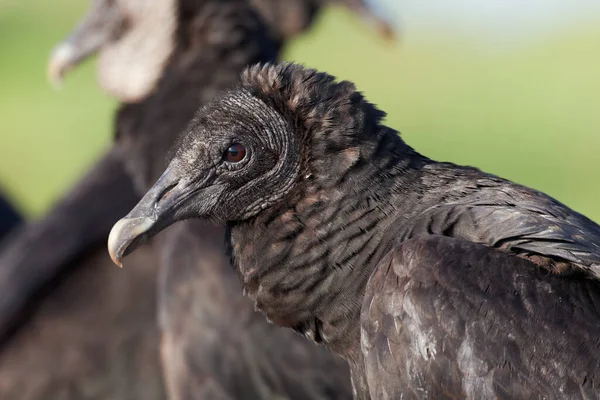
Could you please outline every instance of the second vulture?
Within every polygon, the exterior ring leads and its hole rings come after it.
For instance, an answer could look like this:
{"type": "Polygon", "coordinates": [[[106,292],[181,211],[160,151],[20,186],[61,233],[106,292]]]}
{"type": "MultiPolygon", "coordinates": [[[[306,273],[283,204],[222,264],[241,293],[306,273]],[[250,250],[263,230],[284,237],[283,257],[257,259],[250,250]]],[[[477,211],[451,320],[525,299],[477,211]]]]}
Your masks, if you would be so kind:
{"type": "MultiPolygon", "coordinates": [[[[125,277],[105,264],[111,265],[106,253],[96,253],[98,241],[104,243],[112,224],[138,201],[164,168],[167,150],[198,107],[237,80],[245,65],[274,59],[282,42],[309,26],[324,0],[259,1],[262,13],[279,16],[268,20],[274,25],[268,28],[245,0],[177,0],[145,2],[134,0],[91,0],[89,11],[74,31],[55,51],[48,71],[56,79],[94,52],[98,52],[99,81],[102,88],[123,102],[117,114],[115,143],[103,158],[54,208],[46,218],[24,227],[0,250],[0,289],[0,339],[6,340],[0,358],[0,397],[4,399],[89,398],[162,398],[154,302],[158,302],[162,364],[169,398],[270,398],[280,396],[296,399],[350,398],[348,368],[341,359],[311,345],[293,333],[268,325],[241,294],[221,239],[224,228],[190,222],[165,236],[158,246],[147,247],[136,255],[136,267],[125,277]],[[44,299],[34,316],[11,337],[15,323],[23,321],[23,307],[30,301],[44,299]],[[49,285],[50,296],[44,297],[39,288],[49,285]]],[[[372,15],[355,0],[342,1],[371,19],[372,15]]]]}
{"type": "Polygon", "coordinates": [[[600,390],[599,340],[600,312],[600,226],[547,195],[473,168],[434,161],[413,150],[391,129],[381,123],[384,114],[361,96],[350,82],[335,82],[332,76],[292,64],[264,65],[247,69],[240,85],[226,92],[196,115],[181,138],[176,155],[155,185],[126,217],[113,226],[108,245],[115,263],[144,240],[177,221],[193,218],[227,220],[230,251],[246,292],[273,323],[293,329],[345,358],[350,366],[356,399],[521,399],[596,398],[600,390]]]}

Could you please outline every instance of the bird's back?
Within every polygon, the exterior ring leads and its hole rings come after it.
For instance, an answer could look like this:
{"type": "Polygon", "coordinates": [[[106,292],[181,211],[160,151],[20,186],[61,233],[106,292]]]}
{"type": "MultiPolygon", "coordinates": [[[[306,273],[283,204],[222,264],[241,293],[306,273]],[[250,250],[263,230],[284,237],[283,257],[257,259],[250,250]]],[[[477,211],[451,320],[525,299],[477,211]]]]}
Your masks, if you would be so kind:
{"type": "Polygon", "coordinates": [[[600,285],[598,281],[583,278],[579,275],[561,276],[551,274],[525,259],[461,239],[431,235],[404,241],[382,260],[369,280],[362,308],[362,349],[367,380],[358,390],[370,392],[371,398],[442,399],[460,398],[501,399],[527,398],[532,399],[595,398],[600,388],[596,377],[600,372],[600,364],[596,355],[600,349],[596,335],[600,327],[600,285]]]}
{"type": "Polygon", "coordinates": [[[420,184],[424,189],[418,205],[394,227],[396,243],[412,237],[432,234],[460,238],[521,256],[555,273],[573,272],[573,268],[583,269],[595,277],[600,277],[600,226],[591,220],[547,195],[541,192],[483,172],[477,169],[445,163],[432,163],[424,167],[420,176],[420,184]]]}
{"type": "Polygon", "coordinates": [[[474,169],[432,162],[424,167],[420,175],[419,186],[424,189],[418,205],[391,227],[393,248],[377,265],[369,281],[362,309],[362,345],[368,382],[363,382],[362,391],[369,391],[373,399],[402,394],[406,398],[547,398],[592,398],[600,388],[594,377],[600,374],[600,365],[595,355],[599,349],[596,332],[600,329],[600,282],[597,275],[600,267],[600,228],[594,222],[544,194],[474,169]]]}

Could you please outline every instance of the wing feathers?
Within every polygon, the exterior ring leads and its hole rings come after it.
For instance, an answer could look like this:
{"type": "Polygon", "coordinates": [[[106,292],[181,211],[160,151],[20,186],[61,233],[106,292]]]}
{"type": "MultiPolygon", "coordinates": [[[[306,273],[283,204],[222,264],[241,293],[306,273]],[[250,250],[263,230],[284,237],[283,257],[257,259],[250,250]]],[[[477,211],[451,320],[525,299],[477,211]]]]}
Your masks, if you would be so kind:
{"type": "Polygon", "coordinates": [[[600,363],[596,355],[600,349],[594,333],[600,331],[600,289],[597,281],[552,275],[525,259],[459,239],[437,236],[404,241],[383,259],[369,281],[361,318],[363,354],[372,398],[423,398],[440,399],[463,398],[495,399],[522,398],[567,398],[585,395],[593,397],[600,388],[599,383],[582,382],[584,378],[600,374],[600,363]]]}

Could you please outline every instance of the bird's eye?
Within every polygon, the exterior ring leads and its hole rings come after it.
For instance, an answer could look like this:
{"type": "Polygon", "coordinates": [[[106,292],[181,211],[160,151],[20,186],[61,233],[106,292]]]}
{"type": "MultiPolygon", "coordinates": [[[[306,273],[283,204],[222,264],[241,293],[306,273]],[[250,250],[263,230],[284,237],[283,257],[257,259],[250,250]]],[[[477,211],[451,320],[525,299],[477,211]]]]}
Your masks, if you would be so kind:
{"type": "Polygon", "coordinates": [[[244,146],[238,143],[239,144],[234,144],[229,147],[226,151],[224,155],[224,159],[229,162],[233,163],[237,163],[241,161],[245,158],[246,154],[246,150],[244,146]]]}

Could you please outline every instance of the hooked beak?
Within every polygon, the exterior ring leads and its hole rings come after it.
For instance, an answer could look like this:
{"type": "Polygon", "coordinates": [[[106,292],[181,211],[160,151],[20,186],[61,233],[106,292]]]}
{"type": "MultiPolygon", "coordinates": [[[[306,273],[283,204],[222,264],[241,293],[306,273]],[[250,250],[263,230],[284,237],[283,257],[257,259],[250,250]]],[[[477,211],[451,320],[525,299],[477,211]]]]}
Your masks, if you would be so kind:
{"type": "Polygon", "coordinates": [[[47,67],[47,75],[50,82],[54,87],[59,87],[66,72],[84,60],[89,56],[95,53],[103,46],[118,36],[123,26],[124,21],[116,3],[99,0],[93,0],[91,8],[68,37],[58,44],[52,51],[47,67]]]}
{"type": "Polygon", "coordinates": [[[179,214],[182,205],[192,192],[190,186],[186,185],[171,168],[167,168],[161,177],[133,209],[130,213],[115,224],[110,232],[108,240],[108,248],[111,258],[115,264],[122,268],[122,259],[146,241],[170,225],[186,217],[179,214]]]}

